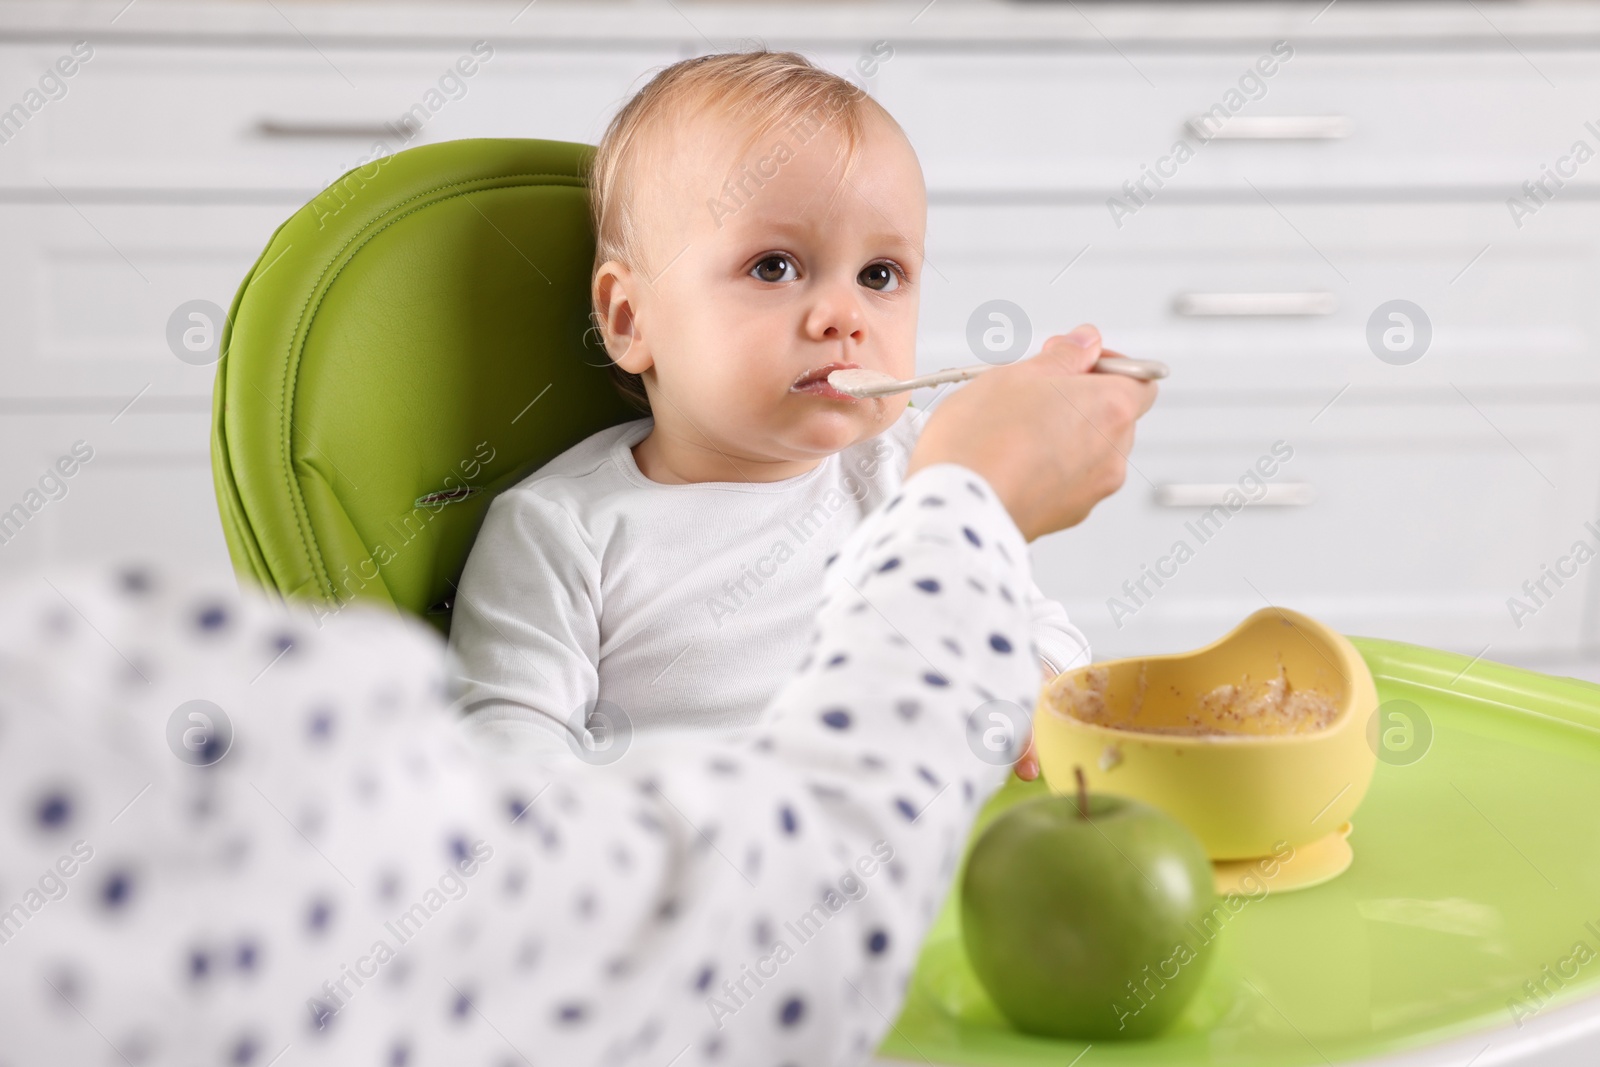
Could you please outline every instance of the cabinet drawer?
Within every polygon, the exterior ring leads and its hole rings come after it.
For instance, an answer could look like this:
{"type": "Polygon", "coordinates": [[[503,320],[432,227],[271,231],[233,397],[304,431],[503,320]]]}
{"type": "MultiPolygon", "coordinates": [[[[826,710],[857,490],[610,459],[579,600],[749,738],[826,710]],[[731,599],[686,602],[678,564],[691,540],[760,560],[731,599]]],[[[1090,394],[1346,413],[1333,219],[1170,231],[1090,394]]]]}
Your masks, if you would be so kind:
{"type": "Polygon", "coordinates": [[[204,410],[180,414],[141,414],[133,410],[112,422],[115,412],[34,415],[0,414],[0,577],[94,561],[146,560],[206,573],[228,574],[229,562],[212,485],[208,445],[209,417],[204,410]]]}
{"type": "Polygon", "coordinates": [[[202,298],[226,311],[241,280],[292,206],[140,206],[85,203],[75,208],[59,201],[53,206],[0,205],[0,231],[8,236],[0,246],[0,396],[135,396],[209,395],[214,367],[181,361],[167,343],[168,321],[184,303],[202,298]]]}
{"type": "MultiPolygon", "coordinates": [[[[36,112],[0,151],[0,185],[135,188],[291,188],[311,194],[347,170],[374,157],[377,143],[397,149],[461,137],[532,137],[593,143],[640,73],[678,58],[672,50],[613,48],[565,53],[527,52],[463,41],[458,48],[387,50],[213,45],[183,48],[115,42],[96,44],[93,57],[67,82],[68,92],[36,112]]],[[[0,69],[44,72],[70,45],[0,45],[0,69]]]]}
{"type": "MultiPolygon", "coordinates": [[[[1192,159],[1164,163],[1169,188],[1224,188],[1248,193],[1245,177],[1260,187],[1363,187],[1493,186],[1500,200],[1568,151],[1577,138],[1600,147],[1580,108],[1555,107],[1557,95],[1540,71],[1575,100],[1594,99],[1600,86],[1600,55],[1590,49],[1514,51],[1501,45],[1461,51],[1394,50],[1330,51],[1303,40],[1292,41],[1293,56],[1283,61],[1266,38],[1257,45],[1175,55],[1122,44],[1122,56],[1107,48],[974,54],[919,52],[907,47],[882,69],[877,96],[905,128],[921,158],[931,190],[1087,190],[1100,201],[1153,167],[1182,139],[1194,149],[1192,159]],[[1229,118],[1206,124],[1224,135],[1204,142],[1188,124],[1220,104],[1229,118]],[[1254,65],[1264,56],[1275,73],[1263,79],[1254,65]],[[1257,138],[1227,138],[1248,131],[1257,138]]],[[[1600,183],[1600,160],[1578,171],[1578,181],[1600,183]]]]}
{"type": "Polygon", "coordinates": [[[1588,529],[1600,491],[1600,408],[1582,405],[1469,405],[1461,400],[1433,405],[1336,405],[1312,422],[1308,411],[1155,407],[1142,421],[1125,487],[1079,527],[1042,539],[1033,546],[1037,582],[1063,602],[1100,657],[1181,650],[1209,641],[1267,602],[1302,610],[1340,630],[1478,653],[1487,642],[1498,653],[1571,652],[1594,634],[1593,604],[1600,561],[1585,563],[1537,606],[1522,587],[1581,541],[1600,549],[1600,537],[1588,529]],[[1234,510],[1207,511],[1220,486],[1263,500],[1234,510]],[[1506,602],[1519,596],[1537,610],[1516,620],[1506,602]]]}
{"type": "Polygon", "coordinates": [[[1097,324],[1114,350],[1170,362],[1174,372],[1163,388],[1175,393],[1302,390],[1327,397],[1348,384],[1364,389],[1496,389],[1555,389],[1600,383],[1600,324],[1592,294],[1600,290],[1600,204],[1557,202],[1517,233],[1500,204],[1286,204],[1277,209],[1260,202],[1235,205],[1151,205],[1118,231],[1093,207],[940,205],[931,210],[922,303],[920,369],[929,370],[972,362],[967,322],[982,303],[998,297],[1020,305],[1033,326],[1032,353],[1043,339],[1083,321],[1097,324]],[[1400,298],[1421,307],[1432,335],[1421,358],[1402,366],[1380,360],[1368,340],[1368,324],[1381,305],[1400,298]]]}

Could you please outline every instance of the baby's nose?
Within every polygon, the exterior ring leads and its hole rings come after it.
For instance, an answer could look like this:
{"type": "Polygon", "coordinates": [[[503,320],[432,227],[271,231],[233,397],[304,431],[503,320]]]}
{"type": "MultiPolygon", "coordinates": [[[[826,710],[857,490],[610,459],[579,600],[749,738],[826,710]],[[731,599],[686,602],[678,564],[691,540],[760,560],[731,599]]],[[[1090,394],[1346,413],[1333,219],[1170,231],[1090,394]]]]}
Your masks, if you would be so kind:
{"type": "Polygon", "coordinates": [[[824,340],[863,340],[864,320],[860,305],[853,293],[831,292],[823,295],[811,312],[808,324],[813,337],[824,340]]]}

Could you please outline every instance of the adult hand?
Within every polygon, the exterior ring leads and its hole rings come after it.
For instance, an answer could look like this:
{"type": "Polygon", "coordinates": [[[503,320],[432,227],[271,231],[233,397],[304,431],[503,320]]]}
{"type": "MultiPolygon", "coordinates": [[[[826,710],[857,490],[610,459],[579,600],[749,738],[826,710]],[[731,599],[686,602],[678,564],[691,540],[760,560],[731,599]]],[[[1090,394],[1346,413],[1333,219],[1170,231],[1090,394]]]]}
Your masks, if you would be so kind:
{"type": "Polygon", "coordinates": [[[908,463],[907,478],[920,468],[939,463],[956,463],[978,472],[989,482],[1027,540],[1080,523],[1098,502],[1122,486],[1136,421],[1153,405],[1157,386],[1120,375],[1086,373],[1101,354],[1101,337],[1092,325],[1049,338],[1035,357],[983,373],[934,408],[908,463]]]}

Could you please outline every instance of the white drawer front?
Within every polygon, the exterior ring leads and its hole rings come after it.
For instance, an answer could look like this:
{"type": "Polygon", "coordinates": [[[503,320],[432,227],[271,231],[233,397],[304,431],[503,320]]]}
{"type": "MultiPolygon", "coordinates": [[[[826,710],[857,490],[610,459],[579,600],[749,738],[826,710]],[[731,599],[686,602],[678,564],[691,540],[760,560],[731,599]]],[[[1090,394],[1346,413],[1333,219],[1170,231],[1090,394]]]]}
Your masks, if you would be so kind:
{"type": "Polygon", "coordinates": [[[1571,575],[1534,601],[1522,583],[1536,582],[1580,541],[1600,550],[1600,522],[1591,531],[1600,484],[1600,406],[1466,404],[1335,406],[1314,421],[1310,410],[1156,406],[1141,425],[1126,485],[1082,526],[1040,540],[1033,549],[1039,586],[1063,602],[1101,656],[1174,651],[1208,642],[1267,602],[1304,611],[1343,631],[1478,653],[1491,644],[1490,656],[1576,649],[1588,633],[1600,561],[1561,564],[1571,575]],[[1242,484],[1240,498],[1264,498],[1234,511],[1207,512],[1202,488],[1242,484]],[[1512,613],[1512,596],[1532,610],[1512,613]]]}
{"type": "MultiPolygon", "coordinates": [[[[309,47],[145,47],[124,43],[101,44],[68,84],[67,95],[38,110],[0,152],[0,185],[133,188],[289,188],[315,192],[349,168],[371,159],[379,142],[390,150],[463,137],[532,137],[593,143],[641,73],[677,58],[674,51],[615,49],[535,54],[464,41],[454,49],[360,51],[309,47]]],[[[23,71],[44,70],[68,45],[0,46],[0,68],[23,71]]]]}
{"type": "Polygon", "coordinates": [[[1240,204],[1238,205],[1153,205],[1118,233],[1096,208],[940,205],[931,210],[923,295],[919,367],[924,371],[973,362],[967,331],[969,318],[986,301],[1004,298],[1020,306],[1033,326],[1032,353],[1044,338],[1086,321],[1100,326],[1108,346],[1133,356],[1165,360],[1174,372],[1162,388],[1178,393],[1298,390],[1328,398],[1347,384],[1362,389],[1557,389],[1600,383],[1600,326],[1593,294],[1600,291],[1600,204],[1558,203],[1518,233],[1499,204],[1240,204]],[[1432,335],[1420,359],[1402,366],[1380,360],[1368,340],[1368,323],[1381,306],[1399,298],[1422,307],[1432,335]]]}
{"type": "Polygon", "coordinates": [[[43,567],[47,575],[59,567],[86,562],[144,559],[203,573],[227,574],[230,567],[212,485],[208,443],[209,417],[204,410],[182,414],[126,414],[112,422],[115,413],[97,412],[45,415],[0,414],[0,578],[43,567]]]}
{"type": "Polygon", "coordinates": [[[168,344],[168,321],[182,304],[202,298],[226,311],[236,289],[277,226],[295,206],[134,206],[84,202],[75,208],[59,201],[53,206],[0,205],[0,229],[8,238],[0,247],[0,396],[135,396],[209,396],[214,368],[181,361],[168,344]]]}
{"type": "MultiPolygon", "coordinates": [[[[1273,43],[1186,54],[1152,53],[1124,43],[1121,56],[1111,50],[972,54],[932,53],[905,47],[882,69],[877,95],[908,132],[921,157],[931,190],[1088,190],[1100,198],[1121,194],[1122,183],[1142,179],[1145,166],[1169,172],[1165,190],[1219,188],[1247,191],[1245,178],[1261,186],[1359,187],[1506,186],[1501,198],[1563,155],[1579,137],[1600,150],[1600,136],[1585,129],[1584,120],[1600,118],[1577,103],[1600,94],[1600,54],[1579,49],[1517,53],[1500,45],[1477,51],[1373,51],[1366,54],[1320,50],[1301,36],[1287,61],[1273,54],[1273,43]],[[1201,139],[1188,121],[1221,105],[1228,120],[1211,119],[1204,130],[1257,137],[1201,139]],[[1181,140],[1192,146],[1192,157],[1179,161],[1171,150],[1181,140]],[[1274,74],[1262,78],[1255,64],[1265,57],[1274,74]]],[[[1578,181],[1600,183],[1600,159],[1578,170],[1578,181]]]]}

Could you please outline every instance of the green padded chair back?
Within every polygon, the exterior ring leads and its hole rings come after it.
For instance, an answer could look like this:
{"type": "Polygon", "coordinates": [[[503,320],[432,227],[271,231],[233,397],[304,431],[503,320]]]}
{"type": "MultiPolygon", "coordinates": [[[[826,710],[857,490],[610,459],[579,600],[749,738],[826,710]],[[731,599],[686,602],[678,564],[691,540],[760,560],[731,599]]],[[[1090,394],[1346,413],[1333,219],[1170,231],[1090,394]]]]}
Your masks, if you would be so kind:
{"type": "Polygon", "coordinates": [[[213,469],[224,531],[234,565],[241,576],[288,597],[316,600],[330,610],[359,597],[427,616],[446,632],[454,587],[491,498],[589,434],[640,415],[610,386],[605,351],[588,332],[593,243],[583,171],[591,146],[542,140],[480,139],[413,148],[350,172],[282,224],[243,283],[229,313],[214,390],[213,469]]]}

